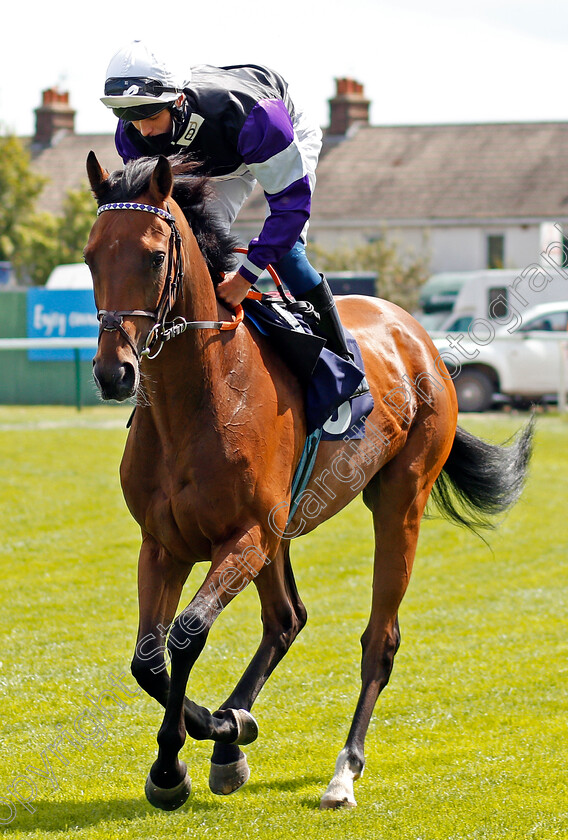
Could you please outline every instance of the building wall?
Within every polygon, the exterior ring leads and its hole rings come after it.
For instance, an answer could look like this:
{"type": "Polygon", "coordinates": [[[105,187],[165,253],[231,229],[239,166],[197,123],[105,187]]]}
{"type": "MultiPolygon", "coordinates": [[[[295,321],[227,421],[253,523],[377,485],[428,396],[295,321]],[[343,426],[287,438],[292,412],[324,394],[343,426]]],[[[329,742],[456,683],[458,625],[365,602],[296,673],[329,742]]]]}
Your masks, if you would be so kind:
{"type": "MultiPolygon", "coordinates": [[[[538,260],[540,249],[540,224],[521,226],[517,225],[436,227],[429,230],[429,246],[431,253],[431,272],[454,270],[478,270],[493,267],[499,267],[507,269],[521,269],[538,260]],[[488,258],[488,236],[503,236],[503,263],[499,266],[490,266],[488,258]]],[[[417,239],[416,231],[413,239],[417,239]]]]}
{"type": "Polygon", "coordinates": [[[401,252],[428,256],[431,272],[478,270],[488,268],[488,236],[504,236],[504,255],[503,268],[520,269],[538,261],[542,247],[542,225],[538,223],[527,225],[510,224],[488,225],[449,225],[392,227],[387,230],[372,226],[348,227],[344,226],[324,227],[313,222],[310,229],[309,241],[328,251],[344,248],[353,248],[385,234],[399,245],[401,252]]]}

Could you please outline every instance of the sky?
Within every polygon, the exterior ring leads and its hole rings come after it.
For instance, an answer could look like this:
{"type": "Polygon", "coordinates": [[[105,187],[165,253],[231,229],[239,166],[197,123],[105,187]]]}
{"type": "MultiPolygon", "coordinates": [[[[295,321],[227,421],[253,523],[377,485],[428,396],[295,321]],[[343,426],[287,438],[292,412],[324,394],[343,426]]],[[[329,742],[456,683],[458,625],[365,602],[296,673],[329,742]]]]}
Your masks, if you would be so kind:
{"type": "Polygon", "coordinates": [[[278,70],[289,82],[294,97],[324,127],[329,124],[329,99],[334,95],[336,78],[351,77],[364,85],[364,93],[371,101],[371,122],[375,125],[402,124],[564,120],[568,118],[568,4],[563,0],[395,0],[284,0],[262,3],[257,0],[182,0],[175,3],[141,0],[132,3],[98,0],[81,5],[75,0],[31,0],[11,3],[4,12],[0,43],[0,130],[24,136],[34,134],[34,109],[41,104],[41,91],[52,86],[69,92],[78,133],[112,133],[116,120],[100,102],[108,63],[117,50],[133,39],[143,39],[181,68],[198,64],[261,63],[278,70]]]}

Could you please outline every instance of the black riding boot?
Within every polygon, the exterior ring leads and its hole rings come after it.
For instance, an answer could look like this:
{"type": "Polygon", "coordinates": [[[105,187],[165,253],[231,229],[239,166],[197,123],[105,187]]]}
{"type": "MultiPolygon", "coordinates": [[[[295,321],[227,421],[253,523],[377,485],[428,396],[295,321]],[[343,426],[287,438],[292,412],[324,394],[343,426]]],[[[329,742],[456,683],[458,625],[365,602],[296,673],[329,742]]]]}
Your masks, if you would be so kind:
{"type": "Polygon", "coordinates": [[[308,301],[319,315],[319,322],[315,328],[315,332],[326,340],[328,349],[347,360],[353,361],[353,356],[348,350],[345,337],[333,295],[326,279],[322,276],[322,282],[311,290],[302,294],[298,299],[308,301]]]}
{"type": "MultiPolygon", "coordinates": [[[[315,329],[316,334],[325,339],[329,350],[346,360],[353,362],[354,358],[348,349],[344,333],[332,292],[324,276],[320,275],[322,279],[321,283],[309,291],[302,294],[298,299],[308,301],[319,315],[319,321],[315,329]]],[[[356,396],[369,392],[368,380],[364,377],[352,396],[356,396]]]]}

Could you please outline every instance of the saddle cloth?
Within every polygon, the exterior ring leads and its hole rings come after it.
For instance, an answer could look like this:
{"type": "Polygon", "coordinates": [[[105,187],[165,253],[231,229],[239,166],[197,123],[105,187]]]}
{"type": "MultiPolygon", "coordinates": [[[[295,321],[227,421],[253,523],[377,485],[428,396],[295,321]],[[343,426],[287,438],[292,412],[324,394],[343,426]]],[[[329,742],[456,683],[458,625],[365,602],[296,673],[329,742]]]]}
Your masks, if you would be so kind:
{"type": "Polygon", "coordinates": [[[354,355],[354,363],[340,357],[325,347],[325,340],[314,334],[306,319],[299,313],[293,313],[278,302],[266,303],[246,298],[243,304],[245,315],[263,335],[267,336],[304,388],[307,429],[308,435],[321,428],[321,440],[363,439],[365,435],[365,421],[375,405],[370,392],[351,397],[364,378],[364,366],[359,346],[350,332],[344,329],[349,351],[354,355]]]}

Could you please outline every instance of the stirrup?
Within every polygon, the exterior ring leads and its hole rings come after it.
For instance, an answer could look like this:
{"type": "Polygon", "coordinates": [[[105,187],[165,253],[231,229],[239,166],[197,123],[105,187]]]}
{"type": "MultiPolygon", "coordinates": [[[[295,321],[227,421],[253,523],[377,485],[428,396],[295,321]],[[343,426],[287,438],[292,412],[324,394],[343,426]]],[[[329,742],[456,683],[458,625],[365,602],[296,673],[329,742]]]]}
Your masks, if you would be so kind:
{"type": "Polygon", "coordinates": [[[309,321],[312,320],[317,324],[320,320],[320,315],[311,303],[306,300],[296,300],[289,303],[286,307],[290,312],[299,314],[307,318],[309,321]]]}
{"type": "Polygon", "coordinates": [[[365,375],[362,380],[353,393],[350,398],[351,399],[355,398],[369,392],[370,390],[368,382],[365,375]]]}

